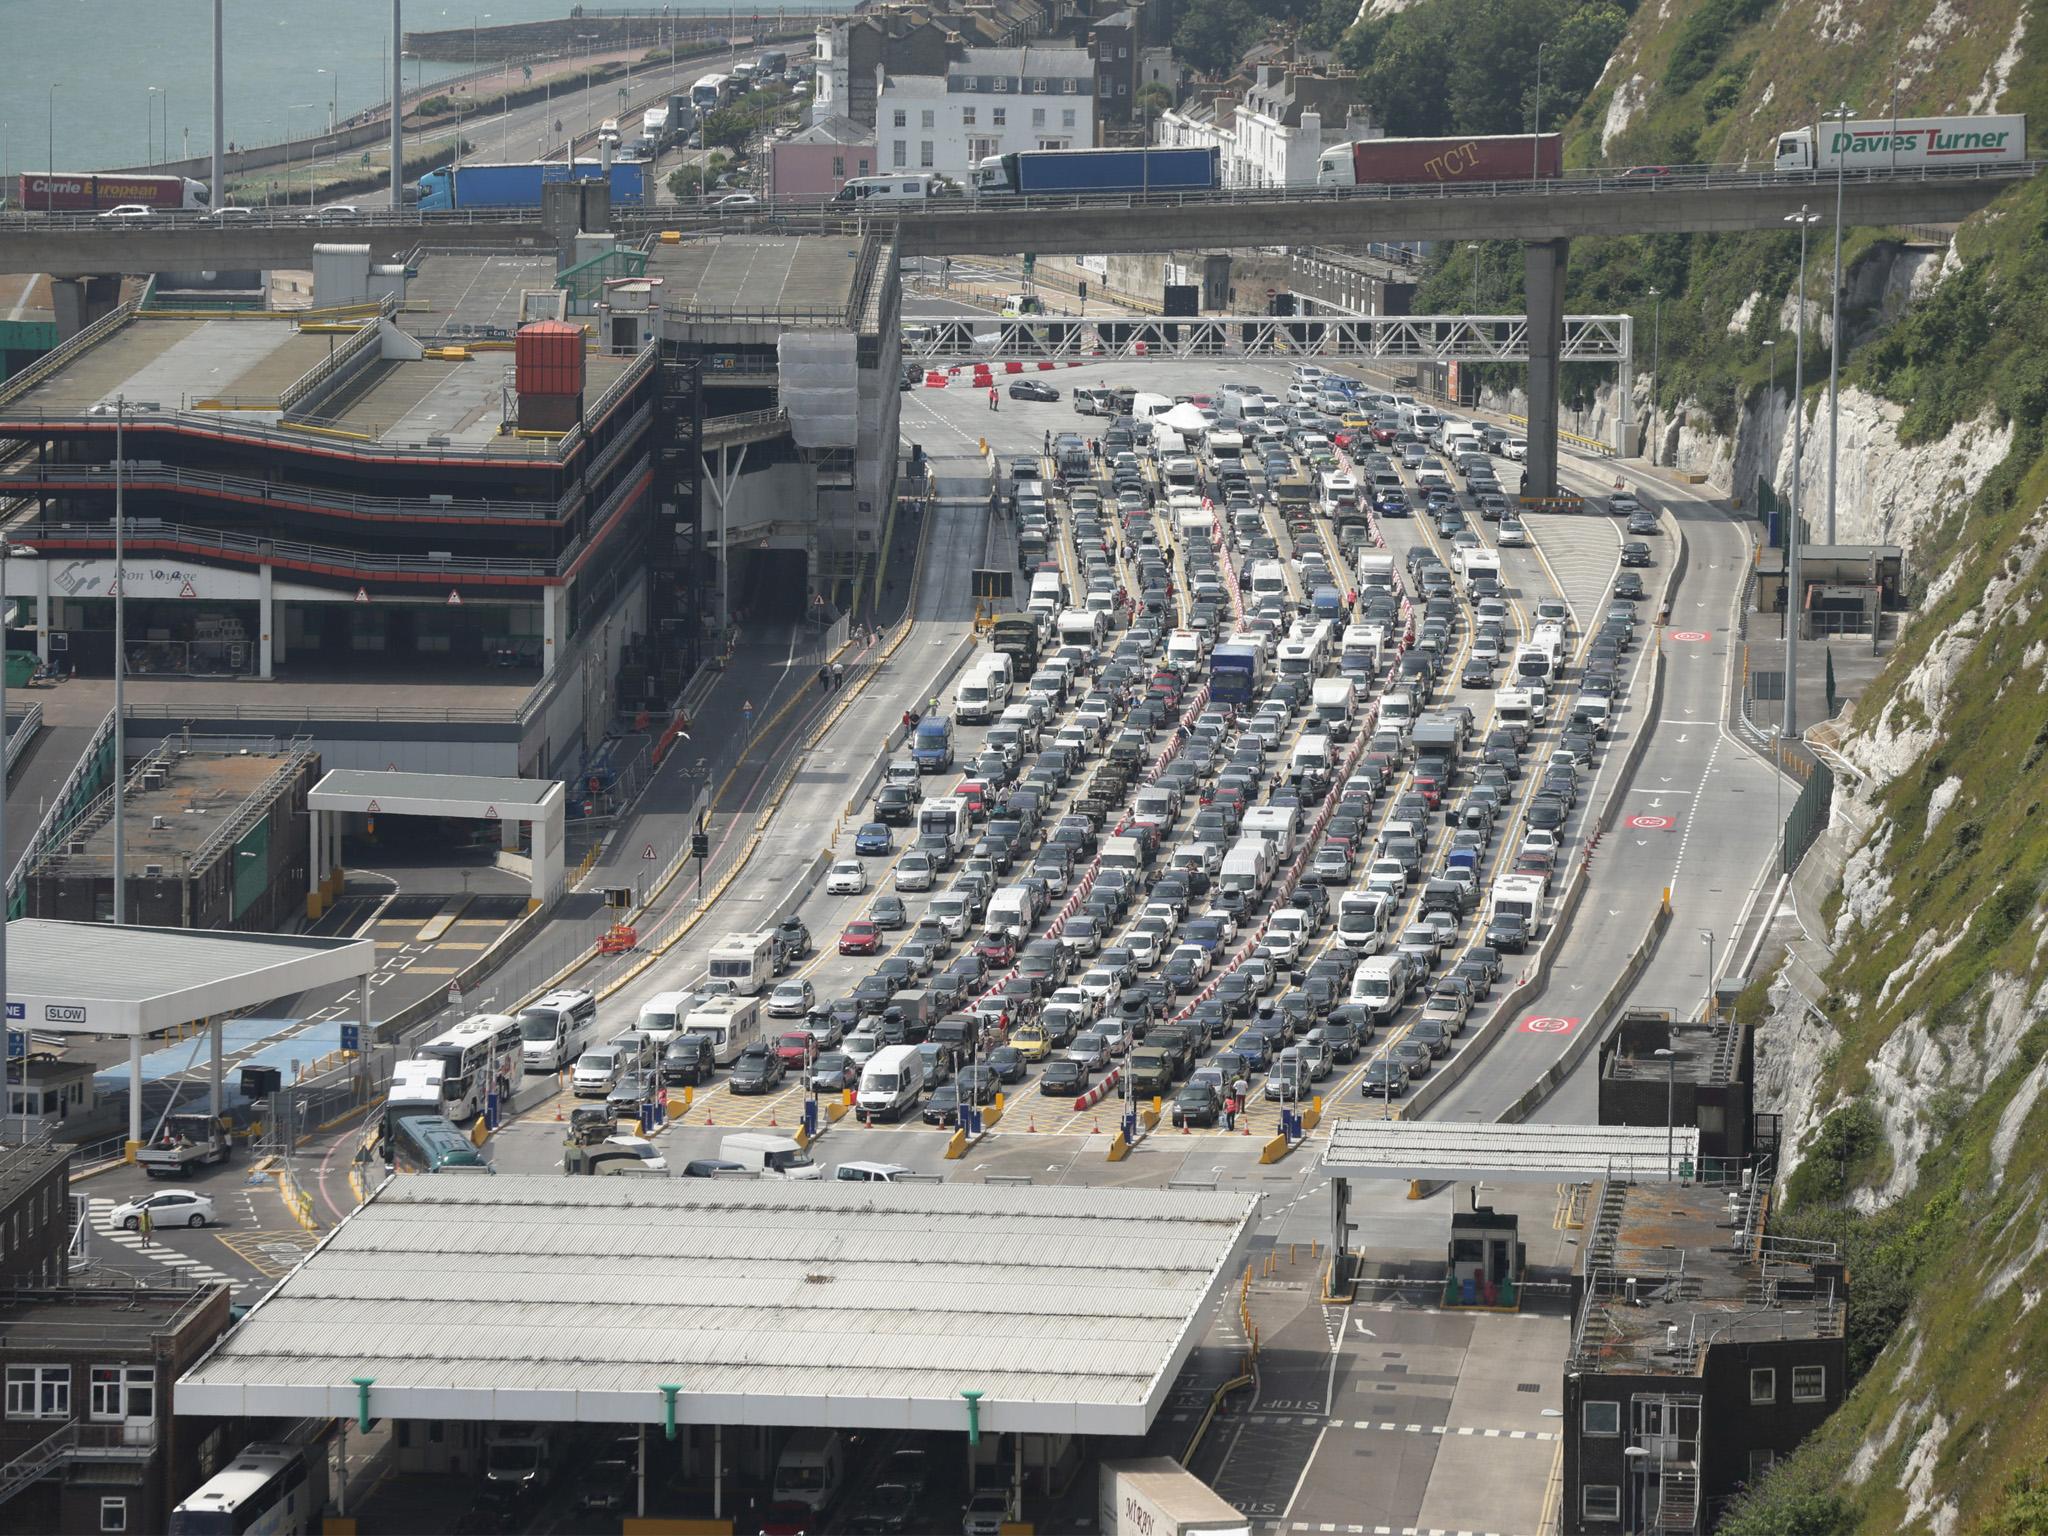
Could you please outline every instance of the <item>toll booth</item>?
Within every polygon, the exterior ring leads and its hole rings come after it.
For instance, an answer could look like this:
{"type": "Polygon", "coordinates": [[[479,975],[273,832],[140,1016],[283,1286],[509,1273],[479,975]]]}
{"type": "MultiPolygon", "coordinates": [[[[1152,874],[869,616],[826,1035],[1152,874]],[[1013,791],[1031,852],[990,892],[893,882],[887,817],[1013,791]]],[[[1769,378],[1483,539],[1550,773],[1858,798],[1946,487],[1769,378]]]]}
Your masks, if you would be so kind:
{"type": "Polygon", "coordinates": [[[1452,1213],[1443,1306],[1518,1311],[1527,1250],[1519,1238],[1519,1217],[1476,1204],[1476,1190],[1472,1207],[1452,1213]]]}

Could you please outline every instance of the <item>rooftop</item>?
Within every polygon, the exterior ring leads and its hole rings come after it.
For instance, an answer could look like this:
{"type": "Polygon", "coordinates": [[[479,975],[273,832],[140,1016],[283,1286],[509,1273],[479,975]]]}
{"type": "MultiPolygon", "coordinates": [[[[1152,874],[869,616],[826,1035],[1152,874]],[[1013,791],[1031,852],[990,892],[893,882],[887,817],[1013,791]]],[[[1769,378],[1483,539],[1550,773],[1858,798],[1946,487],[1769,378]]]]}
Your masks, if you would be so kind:
{"type": "Polygon", "coordinates": [[[27,918],[7,923],[6,1001],[22,1008],[29,1024],[39,1031],[126,1035],[162,1030],[338,982],[366,979],[376,969],[375,946],[368,940],[286,937],[235,932],[154,928],[27,918]]]}
{"type": "Polygon", "coordinates": [[[1208,1309],[1238,1278],[1259,1201],[1252,1194],[1121,1189],[501,1177],[388,1180],[179,1384],[181,1413],[294,1417],[355,1412],[354,1378],[374,1377],[371,1412],[387,1417],[661,1423],[662,1385],[677,1386],[680,1421],[963,1430],[963,1391],[981,1391],[984,1430],[1141,1435],[1204,1331],[1208,1309]]]}
{"type": "Polygon", "coordinates": [[[784,142],[792,144],[808,144],[854,145],[875,142],[875,129],[843,116],[833,116],[792,135],[784,142]]]}
{"type": "MultiPolygon", "coordinates": [[[[132,770],[123,819],[124,857],[131,872],[158,864],[179,877],[195,873],[227,849],[223,834],[243,808],[266,809],[285,785],[270,782],[302,754],[284,746],[274,752],[157,751],[141,771],[132,770]]],[[[36,868],[35,874],[111,874],[115,823],[110,813],[95,825],[89,823],[66,836],[76,851],[59,844],[36,868]]]]}
{"type": "Polygon", "coordinates": [[[1568,1370],[1627,1374],[1694,1375],[1700,1371],[1705,1351],[1715,1343],[1840,1337],[1846,1285],[1833,1245],[1773,1238],[1765,1232],[1765,1200],[1761,1192],[1717,1185],[1605,1183],[1592,1192],[1588,1233],[1579,1258],[1586,1287],[1568,1370]]]}
{"type": "Polygon", "coordinates": [[[673,311],[723,312],[763,318],[786,316],[845,317],[852,306],[861,257],[862,237],[856,236],[725,236],[653,246],[647,276],[663,278],[663,306],[673,311]]]}
{"type": "Polygon", "coordinates": [[[335,338],[301,331],[292,320],[248,318],[191,319],[142,316],[116,327],[0,409],[0,418],[110,414],[114,399],[151,403],[160,410],[208,411],[234,405],[236,420],[274,423],[280,397],[303,376],[326,361],[335,338]],[[265,401],[273,408],[269,415],[260,408],[265,401]]]}
{"type": "Polygon", "coordinates": [[[72,1283],[64,1286],[26,1289],[0,1295],[0,1353],[41,1350],[82,1352],[97,1348],[146,1351],[158,1340],[179,1335],[196,1322],[204,1321],[210,1304],[218,1303],[221,1325],[227,1321],[228,1290],[225,1285],[131,1287],[72,1283]]]}
{"type": "MultiPolygon", "coordinates": [[[[65,1164],[74,1149],[68,1144],[49,1142],[35,1142],[0,1148],[0,1211],[23,1191],[35,1187],[53,1168],[65,1164]]],[[[17,1062],[9,1059],[10,1081],[19,1080],[11,1073],[17,1062]]]]}
{"type": "Polygon", "coordinates": [[[1352,1178],[1485,1180],[1506,1183],[1666,1177],[1671,1161],[1697,1163],[1698,1128],[1678,1126],[1668,1142],[1666,1127],[1588,1126],[1542,1124],[1468,1124],[1416,1121],[1344,1121],[1334,1124],[1323,1167],[1334,1176],[1352,1178]]]}
{"type": "Polygon", "coordinates": [[[1724,1084],[1734,1081],[1741,1064],[1742,1028],[1731,1016],[1712,1022],[1672,1021],[1667,1014],[1625,1015],[1612,1038],[1603,1044],[1604,1072],[1611,1079],[1685,1082],[1706,1085],[1724,1084]],[[1658,1049],[1669,1049],[1669,1057],[1654,1054],[1658,1049]]]}

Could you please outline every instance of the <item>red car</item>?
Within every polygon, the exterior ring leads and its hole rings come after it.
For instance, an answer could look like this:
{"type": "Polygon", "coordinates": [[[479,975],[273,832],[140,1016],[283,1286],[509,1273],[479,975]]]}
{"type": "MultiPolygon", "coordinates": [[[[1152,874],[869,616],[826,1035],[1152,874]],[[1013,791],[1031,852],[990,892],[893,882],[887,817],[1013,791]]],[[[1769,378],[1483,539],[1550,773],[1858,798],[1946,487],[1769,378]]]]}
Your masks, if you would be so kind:
{"type": "Polygon", "coordinates": [[[965,801],[971,817],[982,820],[988,813],[988,789],[982,782],[971,780],[962,780],[954,792],[965,801]]]}
{"type": "Polygon", "coordinates": [[[975,953],[992,966],[1003,967],[1011,964],[1015,957],[1015,944],[1006,934],[992,933],[986,935],[976,944],[975,953]]]}
{"type": "Polygon", "coordinates": [[[808,1070],[813,1063],[816,1052],[816,1041],[807,1031],[787,1031],[778,1038],[777,1053],[789,1069],[808,1070]]]}
{"type": "Polygon", "coordinates": [[[841,955],[871,955],[878,952],[881,942],[881,935],[878,926],[872,920],[858,919],[849,923],[840,936],[838,950],[841,955]]]}
{"type": "Polygon", "coordinates": [[[1391,426],[1383,426],[1376,424],[1371,429],[1371,434],[1375,443],[1384,446],[1392,443],[1397,435],[1397,429],[1391,426]]]}

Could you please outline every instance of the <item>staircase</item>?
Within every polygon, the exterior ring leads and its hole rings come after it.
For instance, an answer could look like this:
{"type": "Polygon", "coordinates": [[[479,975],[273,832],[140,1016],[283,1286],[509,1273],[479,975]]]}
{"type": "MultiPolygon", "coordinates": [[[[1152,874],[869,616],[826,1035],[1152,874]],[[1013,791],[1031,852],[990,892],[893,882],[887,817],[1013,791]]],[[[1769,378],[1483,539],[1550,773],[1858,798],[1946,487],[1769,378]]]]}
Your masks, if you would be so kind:
{"type": "Polygon", "coordinates": [[[0,1468],[0,1505],[4,1503],[64,1463],[78,1445],[78,1423],[74,1420],[65,1423],[48,1437],[0,1468]]]}

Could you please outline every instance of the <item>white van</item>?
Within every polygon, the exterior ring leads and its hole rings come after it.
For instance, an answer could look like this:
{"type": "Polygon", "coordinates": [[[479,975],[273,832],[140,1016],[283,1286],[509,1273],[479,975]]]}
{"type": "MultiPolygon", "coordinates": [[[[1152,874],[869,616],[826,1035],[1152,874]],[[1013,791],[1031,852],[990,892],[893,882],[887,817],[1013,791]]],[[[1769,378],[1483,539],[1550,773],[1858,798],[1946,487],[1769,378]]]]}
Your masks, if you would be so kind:
{"type": "Polygon", "coordinates": [[[1249,586],[1255,597],[1276,593],[1285,596],[1287,591],[1285,568],[1278,560],[1258,560],[1252,564],[1249,586]]]}
{"type": "Polygon", "coordinates": [[[1318,773],[1327,775],[1331,769],[1332,757],[1330,738],[1324,734],[1305,734],[1298,740],[1291,757],[1288,772],[1289,778],[1298,779],[1306,774],[1318,773]]]}
{"type": "Polygon", "coordinates": [[[924,1061],[916,1046],[906,1044],[885,1047],[869,1059],[863,1069],[856,1097],[856,1115],[864,1123],[879,1120],[895,1121],[918,1107],[925,1081],[924,1061]]]}
{"type": "Polygon", "coordinates": [[[1063,603],[1064,589],[1059,573],[1051,571],[1041,571],[1033,574],[1027,607],[1032,612],[1057,613],[1063,603]]]}
{"type": "Polygon", "coordinates": [[[747,1046],[761,1039],[760,1006],[757,999],[735,996],[710,997],[683,1017],[682,1032],[702,1036],[710,1042],[712,1058],[719,1065],[730,1065],[741,1055],[747,1046]]]}
{"type": "Polygon", "coordinates": [[[844,1483],[845,1457],[842,1435],[834,1429],[804,1426],[794,1431],[775,1464],[771,1496],[774,1504],[798,1504],[817,1512],[825,1508],[837,1497],[844,1483]]]}
{"type": "Polygon", "coordinates": [[[774,1133],[744,1132],[726,1136],[721,1141],[718,1155],[721,1160],[735,1163],[765,1179],[804,1181],[823,1179],[823,1171],[811,1158],[807,1150],[792,1137],[774,1133]]]}
{"type": "Polygon", "coordinates": [[[521,1030],[523,1070],[527,1073],[556,1072],[574,1062],[591,1040],[595,1031],[597,1014],[595,995],[584,989],[562,989],[545,995],[517,1014],[521,1030]]]}
{"type": "Polygon", "coordinates": [[[654,995],[642,1006],[634,1027],[652,1041],[656,1054],[682,1031],[684,1017],[696,1001],[696,994],[685,991],[664,991],[654,995]]]}
{"type": "Polygon", "coordinates": [[[988,929],[1009,932],[1020,942],[1029,935],[1039,914],[1037,899],[1032,887],[1021,884],[1015,884],[998,889],[990,898],[983,922],[988,929]]]}

